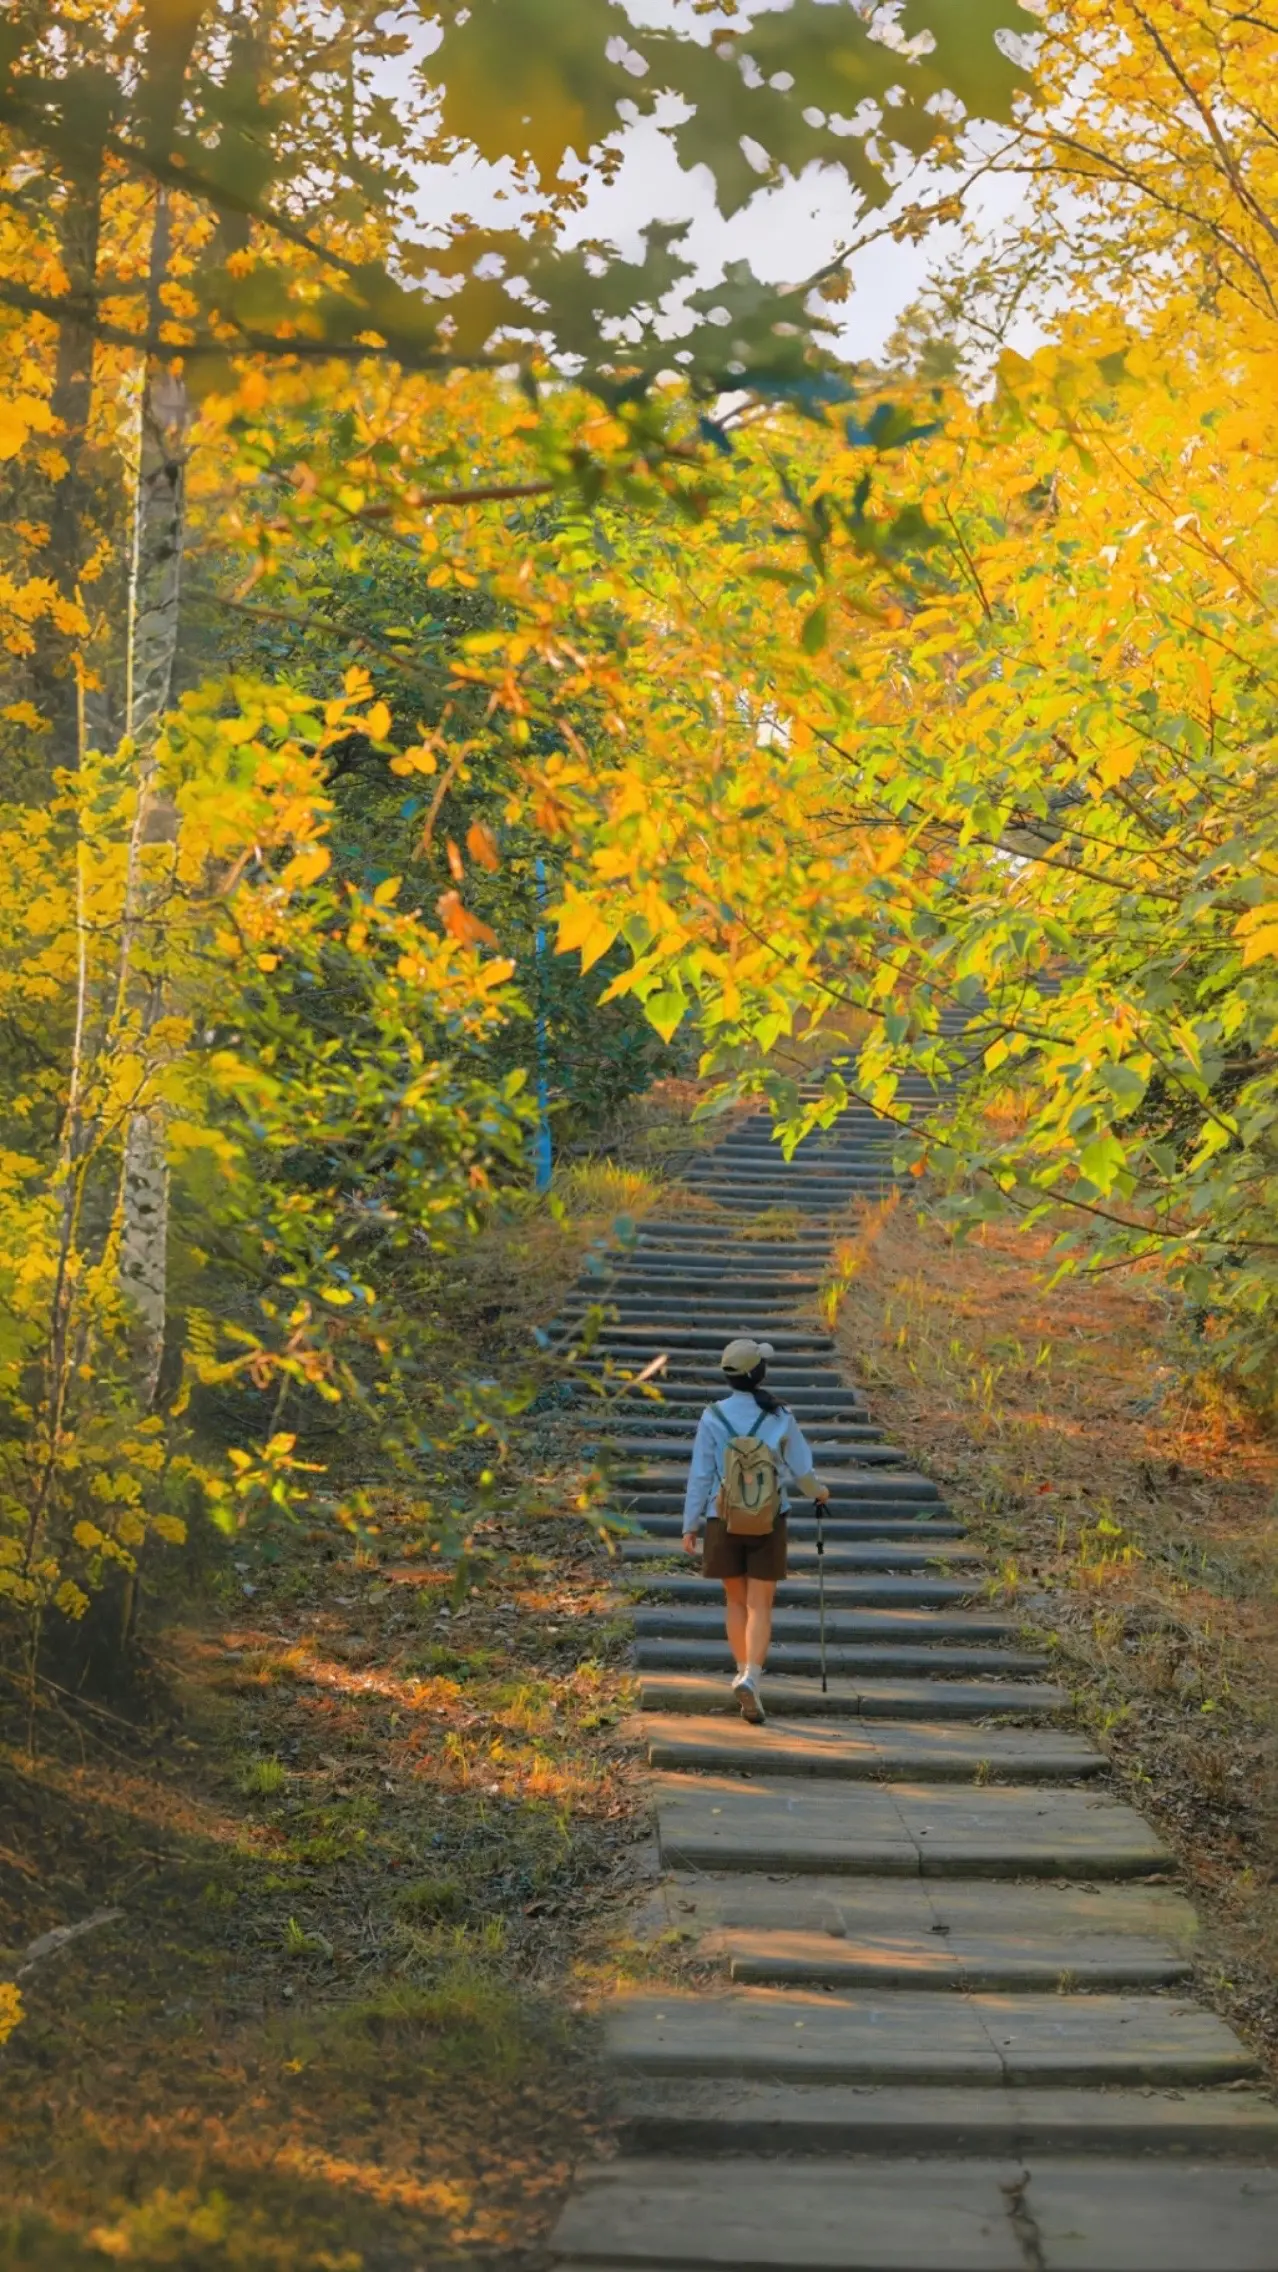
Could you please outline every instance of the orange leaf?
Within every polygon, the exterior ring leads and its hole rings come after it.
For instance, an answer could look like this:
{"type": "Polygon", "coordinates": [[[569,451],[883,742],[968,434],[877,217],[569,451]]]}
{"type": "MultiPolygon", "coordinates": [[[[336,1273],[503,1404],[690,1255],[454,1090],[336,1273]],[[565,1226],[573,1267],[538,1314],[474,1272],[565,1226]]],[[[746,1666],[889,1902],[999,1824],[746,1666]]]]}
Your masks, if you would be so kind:
{"type": "Polygon", "coordinates": [[[456,843],[450,839],[447,843],[446,850],[448,866],[455,882],[460,883],[464,880],[465,868],[460,851],[456,843]]]}
{"type": "Polygon", "coordinates": [[[500,868],[500,855],[495,836],[487,824],[482,821],[474,821],[467,832],[466,844],[473,860],[492,874],[500,868]]]}
{"type": "Polygon", "coordinates": [[[437,912],[449,934],[464,944],[484,943],[495,947],[498,943],[496,934],[463,906],[459,894],[454,890],[441,895],[437,903],[437,912]]]}

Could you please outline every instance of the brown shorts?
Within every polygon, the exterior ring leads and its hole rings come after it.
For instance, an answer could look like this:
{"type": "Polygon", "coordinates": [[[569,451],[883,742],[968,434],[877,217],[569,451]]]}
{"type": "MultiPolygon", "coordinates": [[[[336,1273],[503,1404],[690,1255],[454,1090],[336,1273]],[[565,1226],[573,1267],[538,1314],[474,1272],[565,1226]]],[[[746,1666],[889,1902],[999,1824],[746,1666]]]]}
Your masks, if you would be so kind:
{"type": "Polygon", "coordinates": [[[707,1521],[703,1554],[703,1575],[719,1579],[743,1576],[780,1582],[787,1574],[787,1519],[781,1515],[770,1533],[758,1537],[730,1534],[722,1518],[714,1517],[707,1521]]]}

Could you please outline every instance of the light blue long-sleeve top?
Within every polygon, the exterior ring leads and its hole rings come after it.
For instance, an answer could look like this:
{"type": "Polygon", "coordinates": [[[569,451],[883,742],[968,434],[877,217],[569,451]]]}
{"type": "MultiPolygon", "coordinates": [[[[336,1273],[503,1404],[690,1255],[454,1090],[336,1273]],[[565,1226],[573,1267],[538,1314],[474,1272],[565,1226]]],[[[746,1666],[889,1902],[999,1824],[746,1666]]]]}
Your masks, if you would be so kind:
{"type": "Polygon", "coordinates": [[[749,1391],[735,1391],[702,1413],[695,1437],[684,1505],[683,1532],[695,1534],[702,1528],[722,1480],[728,1435],[722,1422],[727,1423],[732,1435],[755,1435],[768,1443],[778,1456],[782,1489],[781,1510],[788,1510],[787,1484],[796,1483],[804,1487],[814,1482],[812,1454],[792,1413],[786,1411],[764,1414],[749,1391]]]}

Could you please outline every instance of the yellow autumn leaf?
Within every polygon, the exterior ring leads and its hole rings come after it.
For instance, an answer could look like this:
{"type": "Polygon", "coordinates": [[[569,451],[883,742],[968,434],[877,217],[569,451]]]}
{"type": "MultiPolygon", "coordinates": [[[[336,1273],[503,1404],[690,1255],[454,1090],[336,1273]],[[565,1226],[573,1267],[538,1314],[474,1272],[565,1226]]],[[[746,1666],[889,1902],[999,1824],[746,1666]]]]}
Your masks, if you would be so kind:
{"type": "Polygon", "coordinates": [[[0,1982],[0,2047],[4,2044],[21,2023],[24,2016],[24,2007],[21,1992],[14,1982],[0,1982]]]}
{"type": "Polygon", "coordinates": [[[1235,935],[1243,940],[1242,963],[1246,968],[1264,959],[1278,956],[1278,902],[1269,902],[1249,910],[1235,924],[1235,935]]]}
{"type": "Polygon", "coordinates": [[[18,454],[33,431],[47,432],[52,422],[50,407],[44,399],[31,396],[0,397],[0,460],[10,459],[18,454]]]}
{"type": "Polygon", "coordinates": [[[580,951],[582,970],[590,969],[612,945],[617,935],[617,924],[608,920],[592,900],[582,893],[575,892],[566,897],[557,917],[557,953],[580,951]]]}
{"type": "Polygon", "coordinates": [[[304,889],[326,873],[331,863],[331,854],[324,845],[313,844],[304,847],[286,862],[279,875],[280,890],[304,889]]]}

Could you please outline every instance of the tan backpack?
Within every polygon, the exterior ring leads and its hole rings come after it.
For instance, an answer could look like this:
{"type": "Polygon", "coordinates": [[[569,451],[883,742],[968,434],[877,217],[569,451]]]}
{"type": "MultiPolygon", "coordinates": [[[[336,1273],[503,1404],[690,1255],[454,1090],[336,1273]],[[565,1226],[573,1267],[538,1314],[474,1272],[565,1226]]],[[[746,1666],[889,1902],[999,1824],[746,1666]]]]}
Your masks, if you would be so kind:
{"type": "Polygon", "coordinates": [[[713,1408],[727,1436],[724,1452],[723,1479],[717,1496],[717,1511],[730,1535],[765,1536],[773,1532],[781,1507],[781,1477],[777,1451],[760,1436],[732,1434],[720,1407],[713,1408]]]}

